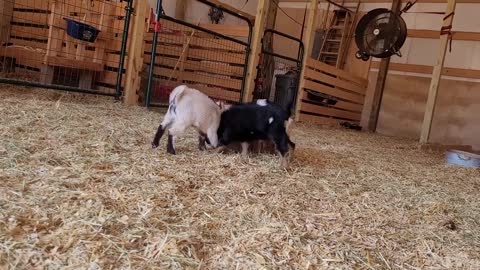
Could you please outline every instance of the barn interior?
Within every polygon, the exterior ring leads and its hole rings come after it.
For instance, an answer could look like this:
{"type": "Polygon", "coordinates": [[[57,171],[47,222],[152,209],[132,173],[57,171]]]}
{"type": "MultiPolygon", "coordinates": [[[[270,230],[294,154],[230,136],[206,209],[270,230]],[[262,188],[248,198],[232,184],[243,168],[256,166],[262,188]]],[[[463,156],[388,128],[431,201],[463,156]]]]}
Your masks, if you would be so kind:
{"type": "Polygon", "coordinates": [[[480,269],[480,169],[480,42],[479,2],[471,0],[331,0],[148,0],[1,0],[0,7],[0,163],[0,269],[415,269],[480,269]],[[151,140],[165,112],[171,90],[181,84],[189,85],[214,99],[239,104],[264,98],[282,105],[294,100],[292,139],[297,145],[290,168],[279,168],[279,155],[259,144],[251,147],[247,158],[233,151],[223,153],[197,150],[197,132],[192,129],[177,141],[177,156],[166,153],[166,138],[158,149],[151,149],[151,140]]]}

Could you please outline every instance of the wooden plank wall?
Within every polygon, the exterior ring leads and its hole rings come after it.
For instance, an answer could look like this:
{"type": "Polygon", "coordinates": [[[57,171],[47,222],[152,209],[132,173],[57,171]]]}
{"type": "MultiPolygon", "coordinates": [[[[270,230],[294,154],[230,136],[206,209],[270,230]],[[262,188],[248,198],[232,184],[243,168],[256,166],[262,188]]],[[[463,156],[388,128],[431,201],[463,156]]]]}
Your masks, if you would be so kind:
{"type": "MultiPolygon", "coordinates": [[[[35,76],[40,77],[40,71],[47,46],[49,26],[48,24],[51,11],[51,5],[53,1],[45,0],[15,0],[13,14],[11,22],[11,32],[9,41],[16,46],[7,49],[6,54],[16,58],[16,67],[23,71],[28,70],[35,76]]],[[[102,30],[94,44],[86,47],[85,60],[91,59],[92,61],[95,57],[94,46],[105,48],[104,65],[104,70],[97,75],[94,79],[95,89],[113,93],[115,89],[117,73],[121,47],[121,41],[124,23],[125,9],[127,3],[123,1],[112,1],[113,9],[113,22],[111,27],[102,30]]],[[[57,14],[58,16],[70,18],[81,21],[85,14],[85,9],[78,0],[65,0],[66,8],[62,14],[57,14]]],[[[98,21],[102,5],[103,0],[94,0],[91,9],[92,21],[98,21]]],[[[67,43],[64,41],[71,38],[65,34],[64,40],[61,51],[57,55],[63,58],[67,58],[67,54],[71,53],[72,48],[68,48],[67,43]]],[[[65,29],[67,24],[57,26],[65,29]]],[[[2,56],[5,52],[0,52],[2,56]]]]}
{"type": "MultiPolygon", "coordinates": [[[[204,92],[212,98],[234,102],[239,102],[245,60],[246,46],[229,40],[217,38],[209,34],[162,18],[161,22],[162,31],[158,36],[158,42],[156,50],[154,75],[156,79],[153,91],[152,102],[165,103],[168,99],[169,91],[176,86],[183,83],[204,92]],[[160,94],[155,92],[167,88],[167,93],[160,94]]],[[[215,25],[201,24],[201,26],[228,36],[243,37],[248,36],[248,28],[237,26],[228,27],[215,25]]],[[[153,32],[147,32],[145,42],[144,68],[148,70],[151,59],[153,32]]]]}
{"type": "Polygon", "coordinates": [[[360,122],[368,81],[365,79],[351,74],[343,70],[336,69],[335,67],[328,65],[314,59],[310,58],[307,60],[304,81],[304,89],[300,89],[300,94],[299,98],[301,98],[299,120],[320,123],[337,123],[340,121],[347,121],[356,123],[360,122]],[[328,95],[336,99],[337,103],[332,106],[319,103],[310,99],[305,90],[311,90],[328,95]]]}

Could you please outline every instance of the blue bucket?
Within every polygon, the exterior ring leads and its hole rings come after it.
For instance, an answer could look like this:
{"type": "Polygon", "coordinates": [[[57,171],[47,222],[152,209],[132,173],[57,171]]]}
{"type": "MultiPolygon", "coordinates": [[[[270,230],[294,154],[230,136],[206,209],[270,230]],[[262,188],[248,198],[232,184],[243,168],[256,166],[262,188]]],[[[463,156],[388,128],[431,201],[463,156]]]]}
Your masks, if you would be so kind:
{"type": "Polygon", "coordinates": [[[89,42],[94,42],[96,39],[100,30],[99,30],[94,27],[84,23],[73,20],[68,18],[64,18],[67,22],[67,34],[73,38],[89,42]]]}
{"type": "Polygon", "coordinates": [[[447,163],[459,166],[465,167],[469,167],[480,168],[480,155],[473,153],[457,150],[450,150],[445,153],[445,158],[447,163]]]}

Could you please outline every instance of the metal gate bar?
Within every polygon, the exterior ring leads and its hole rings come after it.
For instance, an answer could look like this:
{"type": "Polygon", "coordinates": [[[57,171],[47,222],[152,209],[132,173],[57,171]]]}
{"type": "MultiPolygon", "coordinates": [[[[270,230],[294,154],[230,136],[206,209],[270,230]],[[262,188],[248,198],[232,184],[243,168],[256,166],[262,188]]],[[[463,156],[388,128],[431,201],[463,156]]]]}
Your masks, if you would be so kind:
{"type": "Polygon", "coordinates": [[[266,33],[270,33],[282,36],[288,39],[290,39],[298,42],[299,44],[299,49],[298,58],[296,59],[286,56],[281,55],[276,53],[264,50],[264,46],[262,46],[262,53],[268,54],[274,56],[284,59],[289,60],[296,62],[299,62],[301,68],[303,60],[304,46],[302,40],[298,38],[289,35],[278,31],[273,29],[266,29],[264,32],[264,37],[266,33]]]}
{"type": "MultiPolygon", "coordinates": [[[[302,40],[274,29],[266,29],[264,32],[264,38],[262,38],[262,49],[261,54],[271,56],[277,59],[281,59],[286,60],[292,62],[296,64],[297,68],[298,75],[300,75],[302,70],[303,63],[304,47],[302,40]],[[298,51],[296,59],[292,57],[280,54],[266,48],[264,39],[268,34],[273,35],[277,35],[283,37],[288,40],[292,40],[298,43],[298,51]]],[[[296,85],[296,90],[293,97],[294,99],[294,104],[296,104],[298,94],[298,90],[300,82],[300,78],[298,77],[296,85]]],[[[259,63],[257,69],[266,68],[262,66],[265,63],[259,63]]],[[[261,75],[260,72],[257,72],[257,81],[261,75]]],[[[272,93],[273,89],[270,89],[270,93],[272,93]]],[[[271,87],[270,85],[266,87],[271,87]]],[[[269,97],[263,97],[268,98],[269,97]]]]}
{"type": "MultiPolygon", "coordinates": [[[[123,27],[120,53],[117,73],[116,76],[116,84],[113,92],[107,92],[100,90],[96,90],[92,88],[77,87],[53,83],[49,83],[36,81],[31,81],[23,79],[17,79],[0,76],[0,83],[41,88],[81,93],[115,97],[115,99],[119,99],[122,94],[122,76],[124,68],[130,21],[133,9],[133,0],[130,0],[125,8],[124,26],[123,27]]],[[[16,5],[13,12],[17,11],[22,12],[36,12],[31,14],[50,14],[50,16],[56,16],[68,18],[70,14],[65,14],[55,13],[51,11],[47,13],[43,10],[37,9],[17,3],[13,0],[6,0],[11,2],[11,5],[16,5]]],[[[49,28],[54,26],[50,24],[50,17],[47,17],[47,21],[43,22],[37,22],[32,19],[12,16],[12,24],[14,19],[26,21],[25,26],[37,25],[34,27],[41,27],[37,29],[46,29],[47,22],[49,28]],[[38,23],[45,23],[45,25],[41,25],[38,23]]],[[[0,56],[3,60],[4,66],[7,58],[17,59],[18,58],[7,54],[0,54],[0,56]]],[[[58,66],[56,70],[67,69],[75,69],[75,66],[58,66]]],[[[41,35],[32,33],[27,33],[31,35],[38,35],[38,38],[48,38],[41,35]]],[[[76,12],[75,8],[83,8],[80,6],[73,6],[69,6],[76,12]]],[[[107,46],[103,47],[95,47],[95,48],[105,50],[107,46]]],[[[115,2],[108,2],[108,5],[114,6],[115,2]]],[[[9,45],[5,45],[4,49],[7,49],[9,45]]],[[[41,70],[40,76],[44,75],[41,70]]],[[[87,46],[90,44],[83,44],[83,46],[87,46]]],[[[76,70],[80,73],[84,71],[76,70]]],[[[106,15],[110,17],[115,15],[106,15]]],[[[27,65],[25,69],[29,69],[27,65]]],[[[50,5],[47,6],[50,10],[50,5]]],[[[68,61],[68,58],[63,59],[68,61]]],[[[11,43],[15,46],[17,44],[11,43]]],[[[91,82],[95,81],[93,78],[91,82]]]]}
{"type": "MultiPolygon", "coordinates": [[[[156,8],[156,23],[160,22],[161,19],[168,21],[193,29],[209,34],[213,36],[245,46],[245,58],[242,65],[243,71],[241,83],[239,103],[243,99],[245,83],[251,43],[253,26],[250,20],[245,17],[230,11],[207,0],[196,0],[211,7],[217,8],[225,12],[246,22],[248,26],[248,32],[247,41],[242,41],[211,30],[206,28],[171,17],[164,14],[162,6],[162,0],[158,0],[156,8]]],[[[150,63],[148,74],[148,81],[145,93],[145,107],[161,107],[168,106],[168,104],[153,103],[151,100],[152,96],[152,90],[154,78],[155,58],[156,58],[158,42],[158,32],[154,30],[152,43],[150,63]]]]}

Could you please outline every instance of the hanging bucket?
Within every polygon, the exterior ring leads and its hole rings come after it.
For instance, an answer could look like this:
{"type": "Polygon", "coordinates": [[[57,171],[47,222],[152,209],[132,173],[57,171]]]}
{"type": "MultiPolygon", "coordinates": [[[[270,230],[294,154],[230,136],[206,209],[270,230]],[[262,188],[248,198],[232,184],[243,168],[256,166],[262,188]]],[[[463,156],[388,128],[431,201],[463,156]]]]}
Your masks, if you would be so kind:
{"type": "Polygon", "coordinates": [[[94,43],[100,31],[94,27],[84,23],[73,20],[68,18],[64,18],[67,22],[67,34],[73,38],[94,43]]]}

